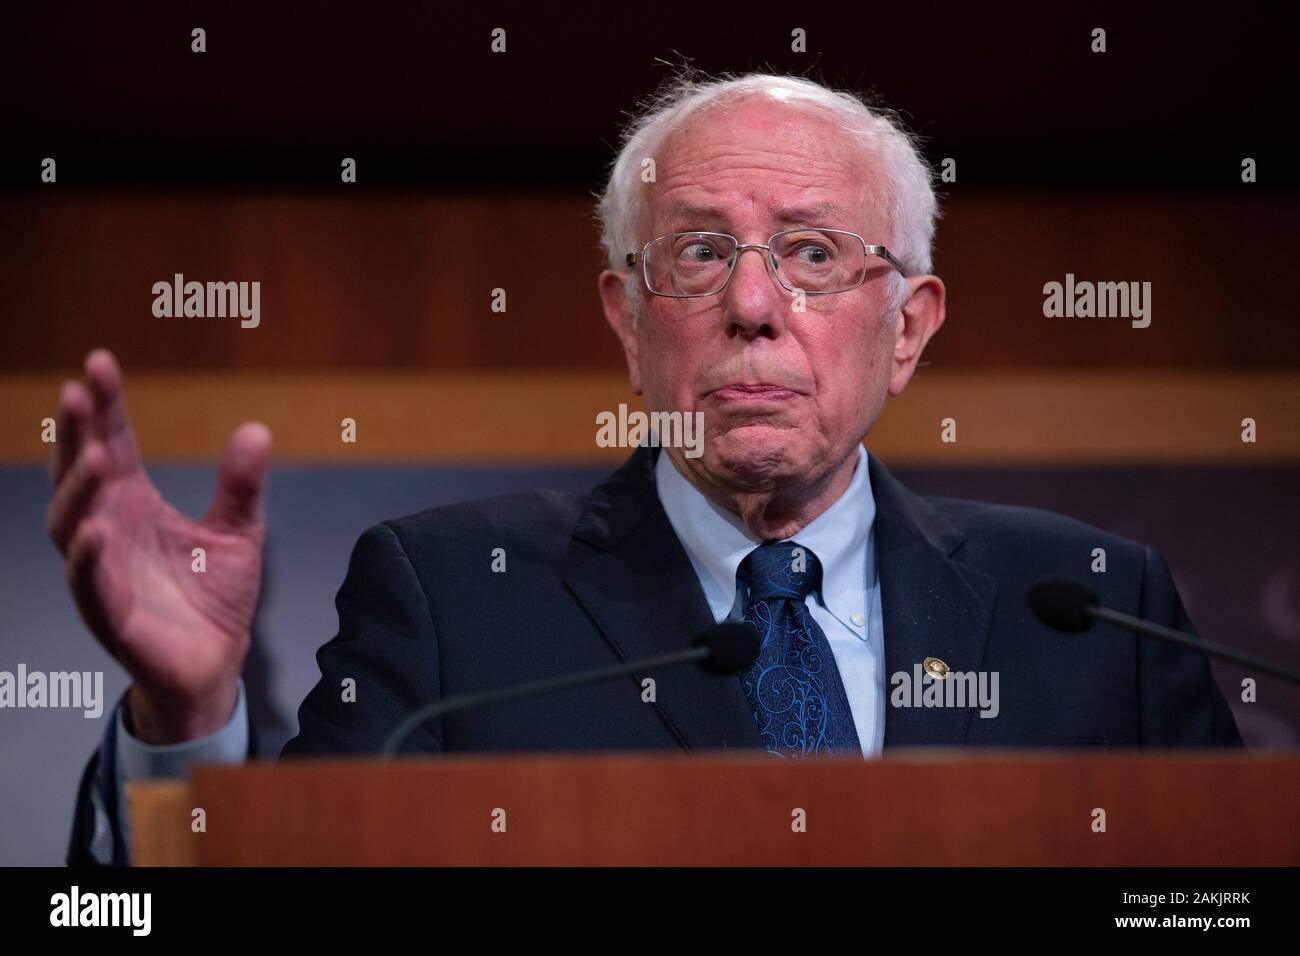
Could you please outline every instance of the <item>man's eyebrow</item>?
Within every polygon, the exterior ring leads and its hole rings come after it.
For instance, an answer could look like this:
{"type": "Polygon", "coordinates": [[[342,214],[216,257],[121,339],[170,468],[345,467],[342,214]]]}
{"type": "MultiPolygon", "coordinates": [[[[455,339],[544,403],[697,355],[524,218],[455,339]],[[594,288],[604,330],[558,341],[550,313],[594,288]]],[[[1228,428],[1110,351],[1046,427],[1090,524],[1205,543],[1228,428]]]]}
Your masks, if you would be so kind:
{"type": "Polygon", "coordinates": [[[673,204],[668,211],[667,218],[669,222],[690,221],[714,223],[726,221],[727,215],[724,207],[716,205],[698,205],[680,201],[673,204]]]}
{"type": "Polygon", "coordinates": [[[787,207],[778,210],[776,216],[777,221],[790,225],[816,225],[830,228],[838,226],[842,215],[840,207],[833,203],[827,202],[811,206],[787,207]]]}

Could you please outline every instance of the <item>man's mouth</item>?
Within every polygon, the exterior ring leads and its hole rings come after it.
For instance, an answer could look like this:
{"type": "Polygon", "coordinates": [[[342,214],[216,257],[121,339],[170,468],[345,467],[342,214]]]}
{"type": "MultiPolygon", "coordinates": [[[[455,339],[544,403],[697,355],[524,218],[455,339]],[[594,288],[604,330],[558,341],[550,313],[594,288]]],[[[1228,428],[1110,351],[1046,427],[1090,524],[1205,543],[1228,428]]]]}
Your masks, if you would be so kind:
{"type": "Polygon", "coordinates": [[[706,396],[720,402],[731,403],[772,403],[788,401],[798,397],[799,393],[787,387],[771,383],[731,383],[710,391],[706,396]]]}

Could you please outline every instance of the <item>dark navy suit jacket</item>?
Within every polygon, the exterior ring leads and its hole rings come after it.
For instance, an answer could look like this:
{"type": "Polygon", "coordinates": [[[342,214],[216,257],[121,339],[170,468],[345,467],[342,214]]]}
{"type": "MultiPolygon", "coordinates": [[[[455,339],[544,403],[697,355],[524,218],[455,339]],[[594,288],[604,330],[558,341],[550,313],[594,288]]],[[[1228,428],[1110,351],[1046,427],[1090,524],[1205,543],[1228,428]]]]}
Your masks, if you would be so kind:
{"type": "MultiPolygon", "coordinates": [[[[697,577],[658,500],[653,480],[657,449],[642,448],[586,497],[548,492],[515,495],[438,508],[371,527],[358,541],[336,601],[340,632],[316,653],[322,677],[299,708],[299,733],[283,748],[283,757],[376,752],[389,732],[418,706],[436,698],[501,687],[678,649],[714,622],[697,577]],[[355,702],[343,702],[343,681],[355,680],[355,702]],[[505,572],[493,571],[493,552],[504,550],[505,572]]],[[[910,673],[925,657],[938,657],[954,671],[999,672],[998,717],[981,719],[976,708],[886,708],[884,747],[1069,747],[1083,745],[1143,748],[1241,746],[1236,724],[1203,655],[1102,625],[1083,635],[1059,635],[1038,622],[1026,605],[1026,592],[1041,576],[1058,575],[1086,579],[1104,605],[1182,630],[1192,630],[1165,561],[1155,550],[1052,512],[913,494],[870,455],[887,674],[910,673]],[[1106,549],[1106,573],[1091,574],[1094,548],[1106,549]]],[[[761,748],[761,739],[738,676],[720,676],[685,667],[446,716],[411,735],[405,749],[434,751],[679,750],[761,748]],[[656,701],[642,703],[641,679],[656,678],[656,701]]],[[[116,830],[109,779],[113,756],[100,750],[83,777],[69,861],[90,863],[96,799],[116,830]]],[[[112,858],[125,859],[116,841],[112,858]]]]}

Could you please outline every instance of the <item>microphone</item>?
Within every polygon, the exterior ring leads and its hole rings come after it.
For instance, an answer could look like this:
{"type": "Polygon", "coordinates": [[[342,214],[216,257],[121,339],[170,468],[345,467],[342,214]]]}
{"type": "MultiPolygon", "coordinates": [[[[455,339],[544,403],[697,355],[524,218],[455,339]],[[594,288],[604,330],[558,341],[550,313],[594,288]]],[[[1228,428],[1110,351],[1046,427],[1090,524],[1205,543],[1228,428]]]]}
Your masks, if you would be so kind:
{"type": "Polygon", "coordinates": [[[466,694],[427,703],[400,723],[388,736],[380,752],[381,757],[390,758],[396,754],[409,735],[426,722],[442,715],[481,706],[541,695],[621,677],[640,671],[650,671],[694,662],[709,673],[732,674],[743,670],[757,659],[760,648],[760,638],[756,628],[745,622],[725,622],[710,627],[695,637],[691,646],[682,650],[568,675],[545,679],[494,691],[466,694]]]}
{"type": "Polygon", "coordinates": [[[1055,630],[1071,633],[1081,633],[1090,628],[1093,620],[1099,620],[1180,646],[1201,651],[1213,656],[1300,685],[1300,673],[1259,658],[1202,640],[1194,636],[1102,606],[1096,593],[1078,581],[1066,578],[1049,578],[1038,581],[1029,591],[1027,603],[1041,622],[1055,630]]]}

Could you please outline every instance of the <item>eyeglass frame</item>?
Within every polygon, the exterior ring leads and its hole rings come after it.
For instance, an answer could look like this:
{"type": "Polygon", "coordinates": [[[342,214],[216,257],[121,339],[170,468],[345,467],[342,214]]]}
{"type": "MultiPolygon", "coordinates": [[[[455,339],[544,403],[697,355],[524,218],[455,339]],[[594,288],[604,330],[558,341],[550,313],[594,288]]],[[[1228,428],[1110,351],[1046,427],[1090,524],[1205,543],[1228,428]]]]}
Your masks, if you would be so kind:
{"type": "Polygon", "coordinates": [[[812,231],[852,236],[862,244],[865,255],[882,258],[906,278],[907,274],[903,265],[884,245],[867,243],[861,235],[847,230],[818,227],[800,227],[776,232],[764,244],[750,243],[741,243],[737,237],[725,233],[706,231],[690,231],[670,233],[651,240],[644,244],[640,252],[625,253],[626,268],[631,269],[640,261],[643,282],[647,290],[653,295],[672,298],[695,298],[720,294],[726,290],[734,276],[741,252],[751,249],[766,250],[765,260],[773,276],[786,291],[806,295],[822,295],[841,294],[861,287],[865,282],[870,269],[865,266],[857,283],[845,289],[821,292],[792,288],[785,283],[775,262],[771,247],[776,237],[795,232],[812,231]],[[664,293],[655,291],[650,284],[646,251],[650,245],[675,236],[710,236],[730,239],[736,246],[725,282],[715,291],[704,293],[664,293]]]}

